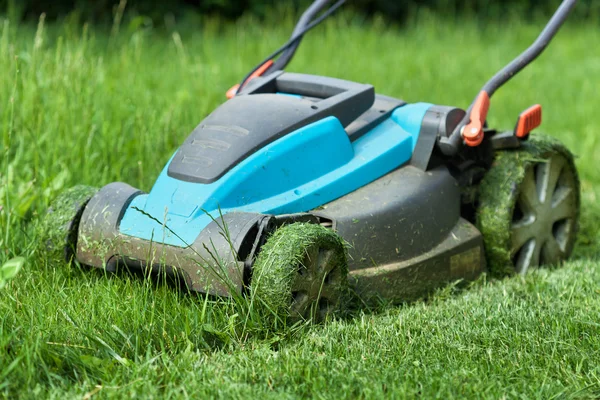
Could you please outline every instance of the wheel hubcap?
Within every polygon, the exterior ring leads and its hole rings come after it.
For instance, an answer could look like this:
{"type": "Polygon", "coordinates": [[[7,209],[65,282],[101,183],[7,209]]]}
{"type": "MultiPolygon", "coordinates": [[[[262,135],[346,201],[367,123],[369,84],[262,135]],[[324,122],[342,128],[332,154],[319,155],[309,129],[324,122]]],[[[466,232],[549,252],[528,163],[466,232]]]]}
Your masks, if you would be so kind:
{"type": "Polygon", "coordinates": [[[328,249],[313,245],[307,249],[304,259],[298,267],[298,271],[292,287],[292,293],[293,299],[291,309],[292,316],[307,318],[312,316],[320,320],[333,310],[339,301],[340,294],[337,287],[342,276],[341,268],[337,264],[338,257],[335,249],[328,249]]]}
{"type": "Polygon", "coordinates": [[[551,264],[559,262],[567,257],[575,226],[577,211],[576,182],[575,173],[562,155],[555,154],[546,161],[528,167],[520,187],[511,225],[511,254],[517,273],[524,274],[528,270],[543,264],[551,264]]]}

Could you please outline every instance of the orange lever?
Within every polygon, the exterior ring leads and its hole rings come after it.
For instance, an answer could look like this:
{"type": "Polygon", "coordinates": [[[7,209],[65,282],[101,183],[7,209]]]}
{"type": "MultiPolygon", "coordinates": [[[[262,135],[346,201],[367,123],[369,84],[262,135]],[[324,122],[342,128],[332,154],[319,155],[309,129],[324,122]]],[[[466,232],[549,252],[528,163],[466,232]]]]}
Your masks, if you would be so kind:
{"type": "Polygon", "coordinates": [[[515,136],[522,138],[526,137],[531,131],[541,125],[542,119],[542,110],[541,105],[537,104],[527,109],[520,114],[516,125],[515,132],[515,136]]]}
{"type": "MultiPolygon", "coordinates": [[[[273,64],[273,60],[269,60],[260,66],[255,72],[250,75],[246,82],[246,83],[257,77],[262,76],[273,64]]],[[[234,97],[237,93],[239,89],[240,84],[236,84],[227,91],[226,94],[227,98],[230,99],[234,97]]]]}
{"type": "Polygon", "coordinates": [[[490,104],[489,94],[485,91],[481,91],[478,96],[472,108],[469,116],[470,120],[468,124],[464,126],[461,132],[463,138],[466,144],[471,147],[479,146],[483,139],[483,126],[485,122],[490,104]]]}

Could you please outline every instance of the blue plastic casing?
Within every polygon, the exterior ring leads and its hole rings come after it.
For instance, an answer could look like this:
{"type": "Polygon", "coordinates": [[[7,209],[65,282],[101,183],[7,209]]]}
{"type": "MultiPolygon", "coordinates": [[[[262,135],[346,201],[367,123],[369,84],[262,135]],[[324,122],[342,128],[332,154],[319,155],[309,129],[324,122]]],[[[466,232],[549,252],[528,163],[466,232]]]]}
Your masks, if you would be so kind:
{"type": "Polygon", "coordinates": [[[170,161],[162,171],[150,193],[135,197],[126,210],[120,224],[120,233],[175,246],[188,246],[213,219],[231,212],[251,212],[277,215],[309,211],[351,192],[377,179],[410,160],[416,144],[424,115],[432,105],[425,103],[403,105],[394,111],[389,118],[352,143],[341,123],[334,117],[327,117],[288,134],[260,149],[242,161],[218,180],[209,184],[194,183],[177,180],[167,175],[170,161]]]}

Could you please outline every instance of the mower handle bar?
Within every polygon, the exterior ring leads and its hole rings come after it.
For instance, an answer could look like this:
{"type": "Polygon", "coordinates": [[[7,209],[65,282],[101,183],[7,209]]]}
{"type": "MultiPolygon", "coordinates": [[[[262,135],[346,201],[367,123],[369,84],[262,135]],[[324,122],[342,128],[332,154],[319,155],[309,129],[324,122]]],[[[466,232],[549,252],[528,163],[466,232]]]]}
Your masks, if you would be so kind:
{"type": "Polygon", "coordinates": [[[273,58],[290,51],[285,58],[280,57],[269,67],[260,73],[259,76],[266,76],[277,70],[282,70],[288,64],[297,48],[304,34],[313,28],[318,25],[334,12],[347,1],[345,0],[338,0],[318,17],[311,19],[331,0],[316,0],[302,16],[295,29],[290,39],[282,46],[271,54],[247,74],[240,83],[236,94],[240,94],[247,82],[252,79],[254,74],[265,64],[272,61],[273,58]]]}
{"type": "MultiPolygon", "coordinates": [[[[483,87],[481,91],[485,91],[490,98],[495,92],[500,87],[508,81],[540,55],[555,35],[566,19],[569,14],[576,4],[578,0],[563,0],[561,4],[538,37],[530,46],[506,66],[495,74],[483,87]]],[[[448,156],[452,156],[457,154],[462,144],[461,130],[470,120],[470,114],[475,102],[475,99],[469,107],[466,114],[449,137],[440,139],[438,146],[442,153],[448,156]]]]}
{"type": "Polygon", "coordinates": [[[291,60],[297,49],[298,48],[303,37],[304,36],[300,34],[311,21],[331,0],[315,0],[303,14],[298,21],[292,33],[291,38],[293,38],[298,35],[293,44],[288,48],[283,53],[266,72],[266,73],[279,70],[283,70],[291,60]]]}

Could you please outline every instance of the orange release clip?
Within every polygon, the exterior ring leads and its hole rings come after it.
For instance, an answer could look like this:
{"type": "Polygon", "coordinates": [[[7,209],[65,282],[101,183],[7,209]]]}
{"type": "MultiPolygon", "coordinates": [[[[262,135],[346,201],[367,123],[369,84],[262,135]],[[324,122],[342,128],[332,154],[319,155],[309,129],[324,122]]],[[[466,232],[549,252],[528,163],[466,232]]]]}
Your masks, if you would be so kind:
{"type": "Polygon", "coordinates": [[[464,126],[461,133],[466,144],[471,147],[479,146],[483,139],[483,126],[485,122],[490,104],[489,94],[486,91],[482,90],[479,94],[472,108],[469,116],[470,120],[468,124],[464,126]]]}
{"type": "MultiPolygon", "coordinates": [[[[273,60],[269,60],[263,64],[253,73],[250,76],[247,80],[246,83],[257,77],[262,76],[273,64],[273,60]]],[[[230,99],[234,97],[237,93],[239,89],[240,84],[236,84],[227,91],[226,94],[227,98],[230,99]]]]}
{"type": "Polygon", "coordinates": [[[520,138],[524,138],[534,129],[541,125],[542,117],[542,110],[541,105],[537,104],[527,109],[520,114],[516,125],[515,132],[515,136],[520,138]]]}

